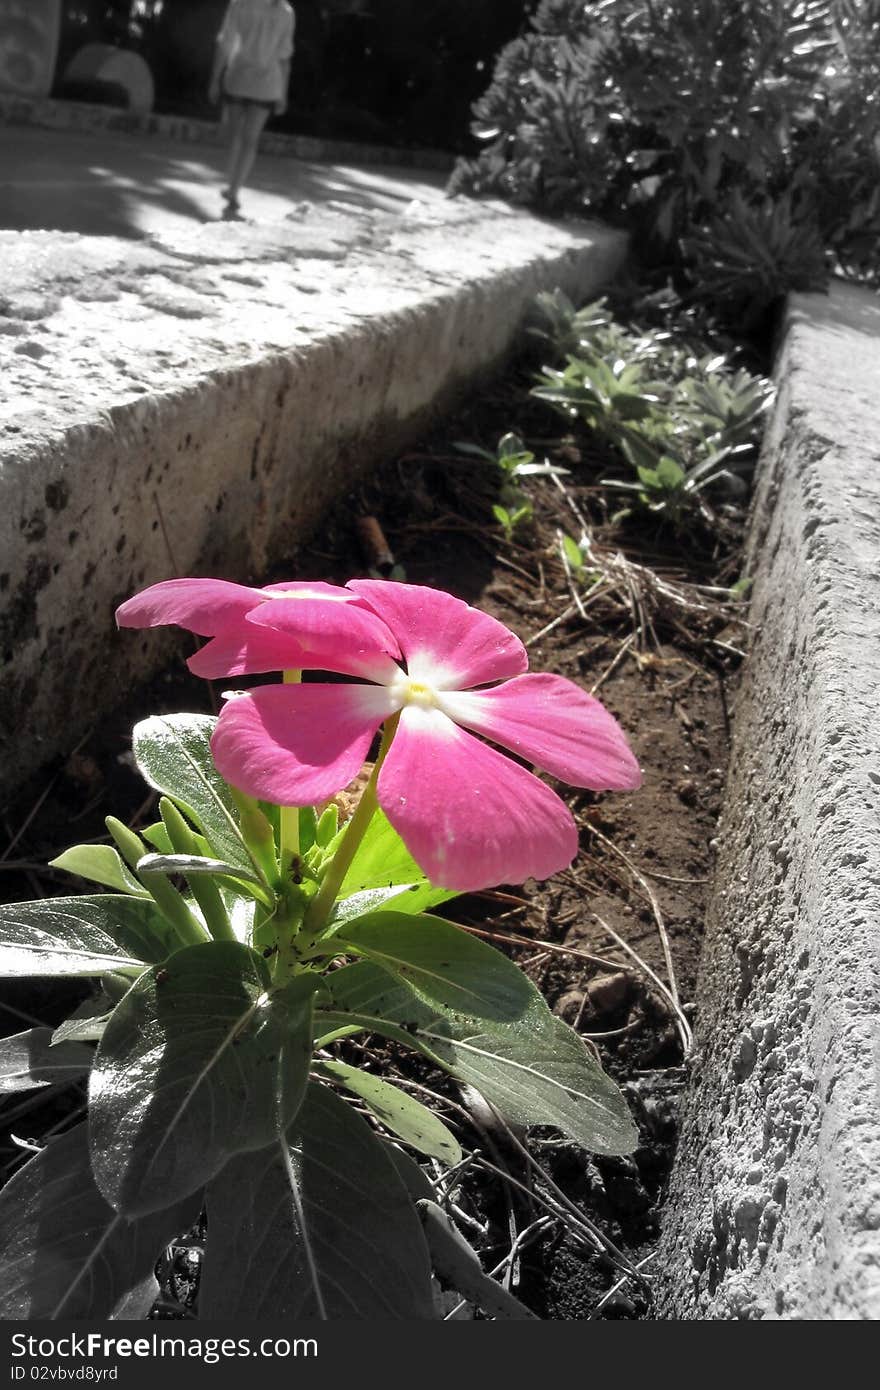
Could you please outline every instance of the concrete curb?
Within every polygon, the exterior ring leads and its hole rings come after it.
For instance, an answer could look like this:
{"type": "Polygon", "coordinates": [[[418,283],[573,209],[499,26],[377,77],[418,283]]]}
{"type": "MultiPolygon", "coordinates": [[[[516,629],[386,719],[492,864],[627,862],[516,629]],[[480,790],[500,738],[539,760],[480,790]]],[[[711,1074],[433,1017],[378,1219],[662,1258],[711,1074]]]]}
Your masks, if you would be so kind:
{"type": "MultiPolygon", "coordinates": [[[[39,99],[0,93],[0,123],[79,133],[88,132],[161,137],[191,144],[223,146],[226,138],[219,122],[193,117],[131,111],[92,103],[43,98],[39,99]]],[[[382,165],[404,168],[452,172],[456,157],[444,151],[427,149],[409,149],[318,137],[288,134],[270,129],[264,132],[260,141],[260,153],[335,164],[382,165]]]]}
{"type": "Polygon", "coordinates": [[[880,1315],[880,741],[880,465],[876,418],[880,369],[880,302],[869,292],[838,284],[829,296],[795,296],[777,369],[779,399],[763,453],[751,531],[749,571],[754,577],[753,642],[738,700],[732,761],[721,827],[717,881],[698,990],[698,1044],[657,1264],[661,1316],[708,1319],[877,1319],[880,1315]]]}
{"type": "Polygon", "coordinates": [[[197,225],[189,234],[135,242],[52,233],[0,234],[0,256],[15,289],[0,299],[0,364],[11,392],[0,414],[0,797],[53,755],[66,749],[137,681],[152,673],[169,649],[161,633],[131,634],[121,641],[111,618],[116,603],[145,585],[178,571],[258,578],[272,561],[285,557],[357,476],[424,425],[428,416],[505,357],[536,291],[559,285],[575,298],[587,296],[612,276],[626,252],[622,235],[589,224],[550,224],[498,205],[441,199],[433,209],[419,204],[404,217],[317,208],[302,223],[197,225]]]}

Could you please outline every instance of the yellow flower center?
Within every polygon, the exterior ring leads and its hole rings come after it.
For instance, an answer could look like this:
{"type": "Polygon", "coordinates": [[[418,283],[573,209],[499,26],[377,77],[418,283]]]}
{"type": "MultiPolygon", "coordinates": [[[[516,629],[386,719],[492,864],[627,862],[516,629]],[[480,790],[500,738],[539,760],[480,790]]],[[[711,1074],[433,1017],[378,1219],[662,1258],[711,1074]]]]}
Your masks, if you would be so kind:
{"type": "Polygon", "coordinates": [[[394,697],[399,700],[402,707],[413,705],[423,709],[431,709],[436,707],[437,703],[436,695],[431,686],[409,679],[402,673],[400,679],[395,681],[392,690],[394,697]]]}

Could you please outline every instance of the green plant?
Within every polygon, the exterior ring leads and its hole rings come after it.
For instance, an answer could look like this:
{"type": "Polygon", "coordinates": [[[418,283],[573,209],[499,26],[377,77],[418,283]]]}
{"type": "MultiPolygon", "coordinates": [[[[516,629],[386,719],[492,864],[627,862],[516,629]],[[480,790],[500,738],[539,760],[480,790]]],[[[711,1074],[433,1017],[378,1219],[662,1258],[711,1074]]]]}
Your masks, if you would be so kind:
{"type": "Polygon", "coordinates": [[[568,469],[552,465],[546,460],[540,464],[517,433],[509,432],[500,438],[494,453],[470,442],[456,442],[454,446],[457,450],[492,466],[499,474],[499,502],[492,506],[493,516],[502,528],[506,539],[510,542],[516,529],[528,523],[533,515],[533,505],[517,485],[517,480],[529,476],[567,475],[568,469]]]}
{"type": "MultiPolygon", "coordinates": [[[[149,718],[133,730],[134,761],[159,800],[159,819],[139,833],[108,816],[111,844],[74,846],[54,863],[110,891],[0,906],[0,975],[27,979],[76,978],[100,982],[93,998],[53,1032],[39,1028],[0,1043],[0,1089],[26,1089],[75,1075],[89,1078],[88,1119],[43,1148],[0,1193],[0,1313],[7,1318],[68,1319],[145,1316],[155,1289],[151,1274],[160,1250],[207,1211],[208,1236],[199,1294],[199,1318],[429,1318],[434,1316],[431,1269],[449,1267],[449,1232],[438,1231],[423,1173],[399,1145],[450,1166],[462,1157],[452,1131],[411,1095],[367,1070],[344,1045],[353,1036],[376,1035],[476,1090],[514,1125],[550,1124],[587,1149],[630,1153],[636,1134],[622,1095],[575,1033],[553,1014],[527,976],[502,954],[429,911],[465,891],[552,873],[572,860],[579,837],[569,810],[544,782],[460,726],[459,719],[585,786],[637,787],[641,776],[620,728],[599,703],[560,676],[526,674],[526,649],[500,622],[439,591],[386,581],[356,580],[348,588],[294,582],[258,589],[207,578],[156,584],[119,607],[120,624],[140,628],[175,622],[210,638],[190,661],[191,669],[237,675],[282,668],[285,680],[230,696],[219,718],[185,714],[149,718]],[[380,724],[382,743],[351,818],[340,827],[332,797],[359,769],[380,724]],[[302,683],[290,660],[354,677],[354,683],[302,683]]],[[[530,1316],[514,1299],[470,1270],[468,1284],[497,1316],[530,1316]]]]}
{"type": "Polygon", "coordinates": [[[570,421],[578,421],[603,438],[636,472],[636,479],[602,479],[603,486],[632,493],[640,506],[680,528],[690,516],[713,519],[705,496],[712,487],[736,494],[743,490],[741,474],[751,469],[764,415],[773,394],[770,382],[741,368],[734,370],[724,354],[705,352],[674,342],[669,332],[629,327],[611,317],[603,300],[577,310],[558,292],[540,297],[536,306],[544,324],[537,333],[559,352],[576,342],[577,352],[568,351],[566,365],[560,369],[545,367],[531,393],[559,410],[570,421]]]}
{"type": "Polygon", "coordinates": [[[527,34],[500,52],[491,86],[474,107],[474,132],[486,147],[476,160],[459,162],[451,186],[554,211],[590,212],[629,228],[645,264],[665,267],[680,290],[718,310],[730,324],[759,323],[764,312],[786,290],[820,285],[831,267],[875,280],[880,276],[880,204],[877,139],[880,128],[880,14],[874,0],[654,0],[542,0],[527,34]]]}
{"type": "MultiPolygon", "coordinates": [[[[714,517],[705,504],[702,494],[721,479],[724,471],[720,468],[721,458],[711,455],[686,471],[677,459],[662,454],[653,467],[636,465],[637,481],[602,479],[602,485],[612,490],[634,493],[640,505],[674,527],[681,528],[689,522],[698,510],[702,513],[703,519],[711,523],[714,517]]],[[[620,518],[628,513],[617,513],[620,518]]]]}
{"type": "Polygon", "coordinates": [[[581,588],[589,588],[601,582],[603,576],[597,571],[589,567],[587,563],[588,556],[585,546],[569,534],[560,534],[559,539],[560,549],[563,561],[575,584],[581,588]]]}
{"type": "Polygon", "coordinates": [[[492,511],[495,519],[503,529],[505,539],[510,543],[516,530],[529,522],[533,515],[533,508],[530,502],[525,500],[511,510],[500,504],[493,504],[492,511]]]}

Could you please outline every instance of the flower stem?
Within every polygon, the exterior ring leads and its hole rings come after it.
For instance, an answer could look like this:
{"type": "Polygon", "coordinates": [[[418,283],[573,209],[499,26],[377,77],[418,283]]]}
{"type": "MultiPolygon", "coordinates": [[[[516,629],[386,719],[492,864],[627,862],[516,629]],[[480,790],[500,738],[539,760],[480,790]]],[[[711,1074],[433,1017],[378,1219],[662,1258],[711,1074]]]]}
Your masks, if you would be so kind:
{"type": "Polygon", "coordinates": [[[305,932],[316,934],[325,923],[347,872],[378,806],[376,788],[381,768],[399,722],[400,716],[398,712],[386,721],[378,754],[372,773],[355,810],[346,827],[345,833],[320,887],[309,907],[304,922],[305,932]]]}
{"type": "MultiPolygon", "coordinates": [[[[299,827],[300,808],[296,806],[280,806],[280,865],[283,878],[288,873],[292,860],[298,855],[300,842],[299,827]]],[[[300,684],[302,674],[301,670],[284,670],[282,679],[284,684],[300,684]]]]}
{"type": "Polygon", "coordinates": [[[303,902],[301,893],[291,885],[285,885],[277,897],[275,920],[276,936],[278,948],[272,970],[273,979],[277,983],[283,983],[300,970],[298,954],[296,943],[302,922],[303,910],[303,902]]]}

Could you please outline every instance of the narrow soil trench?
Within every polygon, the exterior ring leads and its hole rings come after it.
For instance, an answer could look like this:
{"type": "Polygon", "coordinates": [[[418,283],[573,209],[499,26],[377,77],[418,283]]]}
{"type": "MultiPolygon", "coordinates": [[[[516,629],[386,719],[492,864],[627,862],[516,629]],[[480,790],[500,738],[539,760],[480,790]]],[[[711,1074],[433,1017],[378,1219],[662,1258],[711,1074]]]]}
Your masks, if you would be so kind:
{"type": "MultiPolygon", "coordinates": [[[[736,579],[741,515],[730,507],[721,536],[612,526],[598,481],[607,458],[560,434],[558,417],[527,397],[531,368],[520,364],[484,390],[432,435],[354,490],[278,571],[251,579],[313,578],[344,583],[383,557],[366,553],[359,518],[374,516],[408,582],[435,585],[481,607],[515,630],[528,646],[532,669],[559,672],[596,694],[621,722],[644,769],[644,785],[636,793],[597,795],[557,785],[581,827],[580,856],[554,879],[460,899],[443,911],[510,954],[539,986],[552,1008],[595,1046],[605,1067],[623,1087],[641,1133],[641,1148],[629,1159],[597,1159],[545,1130],[512,1136],[477,1099],[417,1059],[371,1042],[340,1044],[342,1055],[433,1095],[467,1151],[476,1151],[446,1194],[468,1240],[537,1316],[548,1319],[651,1317],[651,1257],[676,1134],[676,1103],[686,1076],[685,1048],[713,860],[713,840],[728,756],[730,703],[743,633],[735,604],[706,598],[702,586],[730,586],[736,579]],[[571,470],[564,480],[528,479],[535,518],[507,541],[491,515],[499,484],[493,470],[455,451],[452,441],[467,440],[489,447],[513,427],[537,454],[571,470]],[[560,550],[559,535],[579,531],[579,518],[587,517],[606,558],[624,550],[630,565],[587,606],[577,602],[560,550]]],[[[111,813],[135,825],[149,820],[153,799],[134,771],[129,751],[130,726],[150,713],[211,709],[221,693],[190,677],[183,664],[193,647],[180,633],[179,658],[92,733],[63,764],[50,769],[3,811],[0,898],[10,900],[87,890],[84,884],[44,865],[70,843],[104,838],[103,816],[111,813]]],[[[0,1108],[0,1181],[5,1181],[27,1156],[27,1147],[83,1117],[84,1091],[72,1087],[5,1098],[0,1108]]],[[[60,1021],[89,985],[42,985],[5,981],[0,1012],[2,1033],[60,1021]]],[[[191,1317],[198,1293],[199,1233],[162,1261],[160,1317],[191,1317]]],[[[119,643],[141,639],[121,631],[119,643]]]]}

